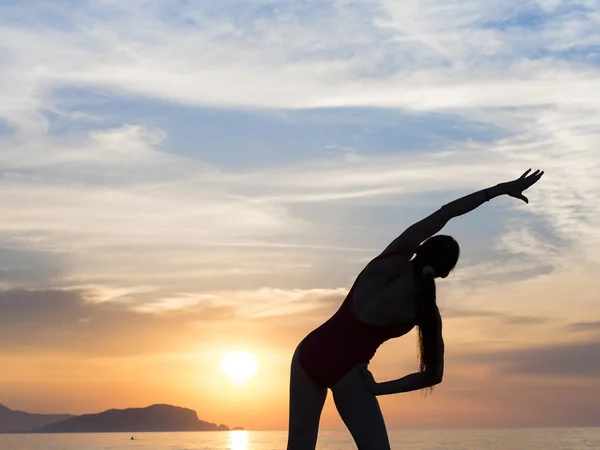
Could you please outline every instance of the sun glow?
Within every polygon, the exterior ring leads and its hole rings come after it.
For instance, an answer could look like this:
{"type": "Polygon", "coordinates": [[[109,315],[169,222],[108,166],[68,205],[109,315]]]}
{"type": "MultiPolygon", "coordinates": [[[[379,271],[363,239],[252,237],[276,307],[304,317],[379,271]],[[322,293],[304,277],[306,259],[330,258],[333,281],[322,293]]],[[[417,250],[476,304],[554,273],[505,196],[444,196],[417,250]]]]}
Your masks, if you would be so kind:
{"type": "Polygon", "coordinates": [[[229,437],[231,450],[247,450],[248,446],[248,436],[246,431],[240,430],[229,431],[229,437]]]}
{"type": "Polygon", "coordinates": [[[250,379],[258,373],[258,361],[253,355],[247,352],[229,352],[221,356],[220,370],[227,378],[231,382],[239,385],[244,383],[250,379]]]}

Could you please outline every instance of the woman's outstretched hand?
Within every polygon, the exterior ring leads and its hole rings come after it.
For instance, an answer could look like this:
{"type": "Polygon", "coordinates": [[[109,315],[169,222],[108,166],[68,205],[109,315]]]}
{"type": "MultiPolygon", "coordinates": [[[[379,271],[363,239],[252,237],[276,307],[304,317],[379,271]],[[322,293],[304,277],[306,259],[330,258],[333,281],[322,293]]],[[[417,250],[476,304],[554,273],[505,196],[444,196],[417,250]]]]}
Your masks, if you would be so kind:
{"type": "Polygon", "coordinates": [[[544,173],[543,171],[537,170],[533,174],[528,175],[531,170],[532,169],[528,169],[521,177],[515,180],[503,183],[502,182],[503,192],[512,197],[517,198],[522,200],[526,203],[528,203],[528,198],[522,194],[523,192],[537,182],[541,178],[544,173]]]}

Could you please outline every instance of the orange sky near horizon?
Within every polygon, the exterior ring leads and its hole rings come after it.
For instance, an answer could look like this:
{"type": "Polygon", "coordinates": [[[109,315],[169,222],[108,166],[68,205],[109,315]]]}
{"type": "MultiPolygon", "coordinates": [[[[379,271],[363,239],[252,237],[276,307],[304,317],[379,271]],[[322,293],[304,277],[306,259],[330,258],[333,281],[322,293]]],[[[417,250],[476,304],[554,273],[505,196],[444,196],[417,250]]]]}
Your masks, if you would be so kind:
{"type": "MultiPolygon", "coordinates": [[[[252,321],[218,320],[195,327],[180,327],[175,321],[172,328],[159,331],[171,334],[167,344],[178,349],[175,353],[153,347],[165,337],[148,329],[146,335],[128,335],[127,327],[105,334],[103,342],[85,343],[76,352],[50,348],[38,353],[33,349],[3,356],[2,366],[20,369],[0,372],[0,382],[3,387],[3,403],[12,408],[41,413],[89,413],[111,408],[141,407],[154,403],[167,403],[195,409],[202,420],[259,430],[286,429],[289,360],[297,341],[320,322],[320,318],[300,319],[294,315],[252,321]],[[242,386],[234,386],[218,371],[219,355],[231,350],[249,351],[260,361],[260,373],[242,386]],[[122,348],[122,355],[115,353],[115,344],[122,348]]],[[[569,301],[567,280],[558,281],[553,277],[506,287],[490,286],[472,288],[475,300],[485,299],[497,307],[498,315],[487,317],[462,317],[452,309],[453,299],[466,293],[457,270],[454,279],[438,282],[441,309],[450,311],[444,323],[447,357],[445,381],[424,399],[419,392],[379,398],[389,427],[402,428],[550,426],[593,424],[599,398],[597,379],[579,377],[567,372],[578,367],[565,368],[566,374],[551,366],[552,360],[544,356],[548,371],[517,368],[527,362],[520,353],[527,349],[542,349],[573,345],[576,349],[585,333],[568,331],[568,324],[585,320],[584,314],[558,318],[543,302],[556,306],[569,301]],[[541,312],[536,316],[525,314],[532,310],[541,312]],[[519,309],[527,298],[529,304],[519,309]]],[[[395,378],[416,370],[416,336],[413,331],[408,336],[383,344],[372,363],[371,369],[378,381],[395,378]]],[[[329,395],[322,417],[322,428],[344,428],[329,395]]],[[[578,302],[593,301],[594,295],[591,291],[589,297],[579,296],[578,302]]],[[[556,364],[564,363],[568,347],[556,364]]]]}

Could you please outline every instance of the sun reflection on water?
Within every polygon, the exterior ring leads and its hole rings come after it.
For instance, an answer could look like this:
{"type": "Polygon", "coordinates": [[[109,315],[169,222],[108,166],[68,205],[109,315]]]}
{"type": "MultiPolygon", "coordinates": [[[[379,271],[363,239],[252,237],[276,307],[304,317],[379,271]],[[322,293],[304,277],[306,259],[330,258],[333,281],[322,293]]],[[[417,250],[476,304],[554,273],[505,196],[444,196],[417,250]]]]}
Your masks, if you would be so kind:
{"type": "Polygon", "coordinates": [[[230,450],[248,450],[248,433],[244,430],[235,430],[229,432],[230,450]]]}

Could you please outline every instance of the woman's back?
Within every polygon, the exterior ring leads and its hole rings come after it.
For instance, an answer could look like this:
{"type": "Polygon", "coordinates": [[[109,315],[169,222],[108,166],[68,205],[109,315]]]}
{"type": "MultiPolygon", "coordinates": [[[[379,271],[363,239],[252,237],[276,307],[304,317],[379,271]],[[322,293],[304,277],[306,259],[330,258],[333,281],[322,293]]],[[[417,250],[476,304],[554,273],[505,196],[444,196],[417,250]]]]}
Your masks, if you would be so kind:
{"type": "Polygon", "coordinates": [[[404,255],[396,253],[384,253],[371,261],[359,275],[354,283],[351,301],[351,310],[360,321],[370,324],[383,326],[403,322],[414,322],[416,311],[415,304],[418,284],[414,276],[412,265],[404,255]]]}

